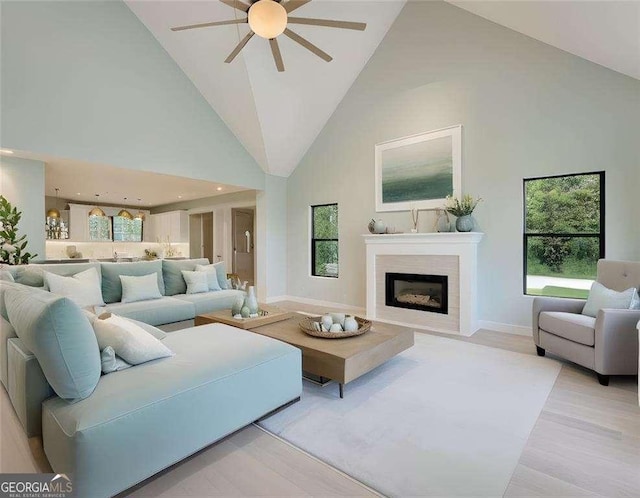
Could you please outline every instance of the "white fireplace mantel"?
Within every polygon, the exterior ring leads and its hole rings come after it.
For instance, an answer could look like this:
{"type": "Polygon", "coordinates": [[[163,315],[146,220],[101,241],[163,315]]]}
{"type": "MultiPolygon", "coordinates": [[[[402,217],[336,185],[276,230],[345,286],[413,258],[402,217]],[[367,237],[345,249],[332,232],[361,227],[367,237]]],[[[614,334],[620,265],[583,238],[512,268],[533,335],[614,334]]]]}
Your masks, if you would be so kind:
{"type": "MultiPolygon", "coordinates": [[[[441,233],[363,234],[366,246],[367,306],[367,318],[442,332],[453,333],[470,336],[478,329],[477,302],[477,247],[484,234],[477,232],[451,232],[441,233]],[[459,297],[459,307],[449,311],[455,314],[450,322],[456,325],[443,324],[442,315],[438,316],[434,313],[411,310],[405,313],[397,308],[390,308],[381,302],[380,294],[384,292],[380,283],[382,274],[385,270],[383,262],[387,256],[397,256],[396,261],[413,268],[411,256],[417,256],[415,263],[415,273],[419,273],[421,262],[425,261],[424,256],[447,257],[449,268],[453,260],[457,288],[449,288],[449,295],[459,297]]],[[[439,261],[435,258],[426,258],[430,261],[439,261]]]]}

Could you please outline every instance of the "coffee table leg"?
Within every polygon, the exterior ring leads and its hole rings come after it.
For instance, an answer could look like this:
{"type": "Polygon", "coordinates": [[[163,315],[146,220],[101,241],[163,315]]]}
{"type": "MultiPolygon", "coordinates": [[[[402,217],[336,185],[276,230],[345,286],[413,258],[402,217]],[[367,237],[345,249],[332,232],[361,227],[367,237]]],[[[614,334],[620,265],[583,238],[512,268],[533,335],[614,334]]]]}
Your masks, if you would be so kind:
{"type": "Polygon", "coordinates": [[[340,383],[339,384],[339,392],[341,400],[343,397],[344,399],[344,384],[340,383]]]}

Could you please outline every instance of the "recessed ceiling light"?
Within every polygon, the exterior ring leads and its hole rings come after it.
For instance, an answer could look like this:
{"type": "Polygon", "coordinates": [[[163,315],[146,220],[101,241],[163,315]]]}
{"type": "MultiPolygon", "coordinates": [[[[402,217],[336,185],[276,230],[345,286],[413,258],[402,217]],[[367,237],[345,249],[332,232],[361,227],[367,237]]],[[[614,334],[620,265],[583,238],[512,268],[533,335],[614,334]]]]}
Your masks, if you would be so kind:
{"type": "Polygon", "coordinates": [[[178,195],[177,197],[178,199],[182,199],[182,195],[178,195]]]}
{"type": "Polygon", "coordinates": [[[79,193],[78,191],[76,195],[81,195],[80,191],[79,193]]]}
{"type": "Polygon", "coordinates": [[[221,191],[224,189],[221,187],[217,187],[216,191],[217,189],[217,191],[221,191]]]}
{"type": "Polygon", "coordinates": [[[6,154],[10,155],[14,153],[12,150],[2,149],[0,149],[0,154],[6,154]]]}

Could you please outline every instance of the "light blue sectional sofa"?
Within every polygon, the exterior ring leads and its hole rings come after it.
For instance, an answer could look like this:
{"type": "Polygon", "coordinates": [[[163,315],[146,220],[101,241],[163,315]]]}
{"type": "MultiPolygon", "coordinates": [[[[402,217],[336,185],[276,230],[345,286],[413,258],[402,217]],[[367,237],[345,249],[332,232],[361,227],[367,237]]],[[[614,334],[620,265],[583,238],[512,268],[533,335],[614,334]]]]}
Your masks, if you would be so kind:
{"type": "MultiPolygon", "coordinates": [[[[44,451],[54,471],[71,475],[76,496],[112,496],[123,491],[272,411],[299,398],[301,391],[301,354],[298,349],[279,341],[221,324],[190,327],[164,335],[163,342],[176,356],[152,361],[100,377],[98,348],[88,316],[70,300],[38,288],[37,272],[16,273],[17,280],[32,284],[0,282],[0,340],[1,380],[28,435],[42,434],[44,451]],[[71,399],[75,389],[80,389],[85,399],[71,399]],[[92,391],[85,387],[98,381],[92,391]]],[[[210,301],[179,293],[179,282],[166,275],[194,262],[176,261],[166,267],[156,265],[163,281],[165,298],[153,300],[164,305],[146,308],[139,302],[128,306],[117,301],[118,291],[112,276],[122,271],[142,271],[139,266],[102,267],[102,287],[107,309],[115,313],[156,324],[186,319],[206,310],[227,306],[225,297],[210,301]]],[[[56,272],[69,275],[87,269],[86,265],[65,265],[55,268],[56,272]]],[[[234,291],[212,292],[222,296],[238,296],[234,291]]]]}

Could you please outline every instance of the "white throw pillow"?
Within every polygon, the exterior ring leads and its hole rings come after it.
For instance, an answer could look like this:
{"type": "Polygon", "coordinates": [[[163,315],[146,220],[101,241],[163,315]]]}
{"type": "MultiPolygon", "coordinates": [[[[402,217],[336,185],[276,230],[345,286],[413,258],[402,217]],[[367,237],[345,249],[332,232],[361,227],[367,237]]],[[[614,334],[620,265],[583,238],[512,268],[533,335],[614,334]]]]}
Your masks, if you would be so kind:
{"type": "Polygon", "coordinates": [[[161,358],[172,356],[175,354],[159,340],[139,326],[132,322],[116,315],[112,315],[108,318],[95,320],[93,325],[99,347],[101,351],[109,346],[113,348],[115,354],[131,365],[135,365],[161,358]]]}
{"type": "Polygon", "coordinates": [[[144,276],[132,276],[120,275],[119,277],[121,281],[122,289],[122,303],[129,303],[139,301],[154,299],[158,299],[162,297],[161,293],[158,286],[157,275],[155,272],[144,276]]]}
{"type": "Polygon", "coordinates": [[[195,271],[190,271],[182,270],[181,272],[186,283],[187,287],[186,294],[194,294],[208,292],[209,288],[208,277],[207,272],[195,271]]]}
{"type": "Polygon", "coordinates": [[[51,293],[61,295],[69,298],[76,303],[79,307],[94,306],[104,306],[101,290],[100,279],[96,269],[91,268],[69,277],[59,275],[45,271],[44,274],[44,279],[51,293]]]}
{"type": "Polygon", "coordinates": [[[211,291],[217,291],[222,290],[218,281],[216,268],[215,265],[196,265],[195,270],[198,272],[204,272],[207,278],[208,288],[211,291]]]}
{"type": "Polygon", "coordinates": [[[598,282],[593,282],[587,301],[583,309],[582,314],[587,316],[596,317],[600,309],[632,309],[636,304],[638,297],[636,288],[630,288],[622,292],[619,292],[608,288],[598,282]]]}
{"type": "Polygon", "coordinates": [[[131,367],[132,365],[128,363],[118,356],[116,355],[114,349],[110,346],[108,346],[101,351],[101,366],[103,374],[108,374],[117,371],[123,370],[131,367]]]}

